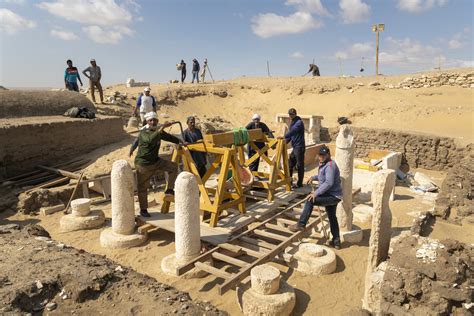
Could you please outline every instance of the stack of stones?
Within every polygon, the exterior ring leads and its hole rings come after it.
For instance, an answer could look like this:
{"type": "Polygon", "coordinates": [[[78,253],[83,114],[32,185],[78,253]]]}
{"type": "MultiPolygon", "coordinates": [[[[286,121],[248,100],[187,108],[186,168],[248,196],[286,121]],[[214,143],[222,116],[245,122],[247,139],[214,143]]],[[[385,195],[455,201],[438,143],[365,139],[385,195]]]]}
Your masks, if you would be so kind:
{"type": "Polygon", "coordinates": [[[385,88],[394,89],[402,89],[423,88],[436,87],[449,85],[452,86],[459,86],[465,88],[474,88],[474,71],[469,73],[442,73],[426,75],[424,74],[419,77],[406,77],[403,81],[396,85],[388,84],[385,88]]]}
{"type": "Polygon", "coordinates": [[[100,210],[90,210],[91,200],[86,198],[79,198],[81,199],[76,199],[71,202],[72,213],[64,216],[60,220],[60,225],[61,231],[66,232],[73,231],[90,229],[99,227],[103,225],[105,221],[104,213],[100,210]]]}

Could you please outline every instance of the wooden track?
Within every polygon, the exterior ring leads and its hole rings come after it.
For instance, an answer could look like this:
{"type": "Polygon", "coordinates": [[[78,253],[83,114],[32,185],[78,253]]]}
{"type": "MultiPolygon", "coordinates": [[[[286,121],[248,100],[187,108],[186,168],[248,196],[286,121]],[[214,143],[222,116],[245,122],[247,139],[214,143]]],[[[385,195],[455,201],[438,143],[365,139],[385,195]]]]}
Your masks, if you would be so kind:
{"type": "Polygon", "coordinates": [[[266,262],[270,261],[294,242],[302,238],[304,234],[308,232],[313,228],[325,233],[327,226],[326,217],[319,212],[314,212],[304,230],[293,233],[288,229],[288,225],[296,223],[295,217],[299,217],[297,207],[302,204],[305,200],[303,199],[291,205],[272,216],[258,225],[234,237],[226,243],[221,244],[187,263],[177,267],[176,271],[178,276],[183,274],[196,267],[213,275],[218,278],[224,279],[224,283],[218,286],[218,290],[220,295],[233,288],[240,282],[250,275],[251,269],[266,262]],[[219,261],[222,261],[231,266],[233,272],[228,271],[223,268],[219,268],[215,263],[219,261]],[[229,257],[229,252],[233,254],[229,257]]]}

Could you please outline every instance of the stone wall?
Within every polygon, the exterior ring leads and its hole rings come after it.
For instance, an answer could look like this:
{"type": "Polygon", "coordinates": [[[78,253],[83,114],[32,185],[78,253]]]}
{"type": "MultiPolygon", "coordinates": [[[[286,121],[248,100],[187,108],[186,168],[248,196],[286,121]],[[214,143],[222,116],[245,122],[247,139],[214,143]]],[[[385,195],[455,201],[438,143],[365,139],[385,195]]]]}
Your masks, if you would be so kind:
{"type": "MultiPolygon", "coordinates": [[[[402,163],[407,163],[410,167],[417,168],[424,168],[434,170],[445,170],[453,167],[455,163],[460,161],[463,153],[463,148],[458,148],[453,139],[445,137],[440,137],[432,135],[409,133],[398,131],[382,129],[373,129],[369,128],[353,127],[356,143],[356,157],[366,157],[370,149],[389,150],[402,153],[402,163]]],[[[322,141],[335,141],[339,129],[337,127],[324,130],[322,130],[321,137],[322,141]]]]}
{"type": "Polygon", "coordinates": [[[125,134],[121,118],[117,117],[99,116],[94,120],[53,116],[4,120],[9,124],[0,122],[0,179],[8,177],[31,170],[40,164],[51,165],[89,152],[101,146],[122,140],[125,134]]]}
{"type": "Polygon", "coordinates": [[[385,86],[386,88],[393,89],[400,89],[423,88],[436,87],[449,85],[452,86],[460,86],[464,88],[474,88],[474,72],[469,72],[467,73],[444,73],[430,74],[428,75],[424,74],[420,76],[416,77],[407,77],[401,82],[395,85],[390,84],[385,86]]]}

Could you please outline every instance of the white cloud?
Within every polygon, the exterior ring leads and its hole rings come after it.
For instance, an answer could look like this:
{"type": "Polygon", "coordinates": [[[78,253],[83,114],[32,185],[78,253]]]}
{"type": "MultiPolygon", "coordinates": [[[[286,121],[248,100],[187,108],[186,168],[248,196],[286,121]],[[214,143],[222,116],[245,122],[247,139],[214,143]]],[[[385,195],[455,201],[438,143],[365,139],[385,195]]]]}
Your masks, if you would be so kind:
{"type": "Polygon", "coordinates": [[[78,40],[79,38],[77,35],[72,32],[69,31],[57,30],[54,29],[50,31],[51,36],[67,41],[71,41],[78,40]]]}
{"type": "Polygon", "coordinates": [[[447,42],[449,48],[452,49],[459,49],[466,46],[470,43],[472,44],[471,30],[468,27],[463,29],[464,30],[453,35],[451,39],[447,42]]]}
{"type": "Polygon", "coordinates": [[[118,31],[111,30],[107,30],[99,26],[95,25],[91,26],[87,26],[82,28],[84,32],[88,35],[89,38],[98,43],[107,44],[115,44],[121,41],[123,37],[122,33],[118,31]]]}
{"type": "Polygon", "coordinates": [[[339,4],[340,10],[340,14],[345,24],[349,24],[363,22],[367,21],[369,18],[371,9],[370,6],[365,3],[361,0],[340,0],[339,4]]]}
{"type": "Polygon", "coordinates": [[[252,29],[255,34],[263,38],[267,38],[278,35],[287,34],[292,34],[304,32],[314,28],[318,28],[322,26],[322,22],[315,20],[310,13],[304,12],[297,12],[288,16],[282,16],[272,13],[260,14],[252,19],[252,29]]]}
{"type": "Polygon", "coordinates": [[[25,0],[3,0],[4,3],[13,4],[23,5],[25,2],[25,0]]]}
{"type": "Polygon", "coordinates": [[[334,55],[336,58],[345,60],[348,59],[359,59],[362,57],[366,57],[369,55],[374,53],[375,51],[373,47],[373,44],[369,42],[365,42],[363,43],[355,43],[343,51],[337,51],[334,55]]]}
{"type": "Polygon", "coordinates": [[[398,0],[398,2],[397,6],[400,10],[405,11],[411,12],[412,13],[416,13],[429,10],[437,6],[441,7],[445,5],[448,1],[449,0],[398,0]]]}
{"type": "Polygon", "coordinates": [[[291,55],[290,53],[290,57],[296,59],[300,59],[304,58],[304,56],[301,52],[297,51],[295,53],[294,51],[291,55]]]}
{"type": "Polygon", "coordinates": [[[135,32],[129,27],[134,19],[130,9],[137,13],[141,7],[133,0],[124,0],[121,4],[116,2],[116,0],[56,0],[54,1],[42,2],[38,4],[38,7],[45,10],[54,15],[65,19],[71,21],[86,25],[82,28],[86,35],[95,42],[113,44],[118,43],[126,35],[131,35],[135,32]]]}
{"type": "Polygon", "coordinates": [[[5,33],[11,35],[17,32],[22,29],[28,29],[35,28],[36,24],[35,22],[22,17],[10,10],[4,8],[0,8],[0,31],[5,33]]]}
{"type": "Polygon", "coordinates": [[[321,16],[329,16],[331,15],[323,5],[320,0],[288,0],[284,3],[289,6],[296,6],[297,10],[301,12],[306,12],[313,13],[317,14],[321,16]]]}

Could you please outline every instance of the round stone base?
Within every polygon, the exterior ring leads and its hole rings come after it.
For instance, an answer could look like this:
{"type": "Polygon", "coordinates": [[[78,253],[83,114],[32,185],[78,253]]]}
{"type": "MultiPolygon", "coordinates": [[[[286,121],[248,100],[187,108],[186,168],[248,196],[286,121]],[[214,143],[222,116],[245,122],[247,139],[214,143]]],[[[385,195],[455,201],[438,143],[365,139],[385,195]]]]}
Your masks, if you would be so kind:
{"type": "Polygon", "coordinates": [[[288,265],[289,266],[302,273],[315,276],[320,275],[330,274],[334,272],[337,266],[336,256],[333,250],[325,246],[306,243],[302,243],[296,248],[288,265]],[[314,251],[311,251],[311,247],[315,247],[314,251]]]}
{"type": "Polygon", "coordinates": [[[352,225],[352,230],[350,231],[340,231],[340,237],[342,242],[354,243],[358,243],[362,241],[363,237],[363,232],[360,227],[356,226],[357,225],[352,225]]]}
{"type": "Polygon", "coordinates": [[[100,243],[102,247],[115,249],[120,248],[129,248],[138,246],[144,243],[147,239],[147,235],[137,234],[125,235],[117,234],[113,232],[112,228],[108,228],[103,230],[100,236],[100,243]]]}
{"type": "Polygon", "coordinates": [[[296,300],[296,296],[293,288],[281,279],[279,291],[274,294],[266,295],[257,292],[247,286],[242,288],[237,288],[237,296],[239,303],[239,305],[244,315],[255,315],[278,316],[282,316],[291,315],[295,305],[296,300]]]}
{"type": "MultiPolygon", "coordinates": [[[[176,257],[175,253],[173,253],[163,258],[161,264],[161,268],[164,273],[177,277],[176,270],[176,268],[180,265],[177,260],[176,257]]],[[[207,272],[200,270],[196,268],[193,268],[193,269],[178,277],[185,279],[200,278],[206,277],[207,273],[207,272]]]]}
{"type": "Polygon", "coordinates": [[[100,210],[93,210],[86,216],[77,216],[73,214],[64,215],[60,220],[60,229],[62,232],[66,232],[82,230],[90,229],[95,228],[102,226],[105,221],[104,213],[100,210]]]}

